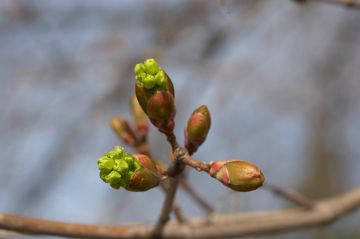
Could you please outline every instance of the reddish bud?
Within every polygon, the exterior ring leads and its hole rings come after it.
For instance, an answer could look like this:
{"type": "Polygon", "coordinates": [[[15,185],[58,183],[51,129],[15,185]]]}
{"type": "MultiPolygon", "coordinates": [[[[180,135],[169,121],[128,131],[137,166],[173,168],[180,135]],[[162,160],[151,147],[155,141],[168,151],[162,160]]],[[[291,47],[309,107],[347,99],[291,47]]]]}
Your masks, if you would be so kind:
{"type": "Polygon", "coordinates": [[[121,139],[126,143],[130,145],[131,145],[135,144],[136,138],[136,136],[128,122],[124,118],[120,117],[111,117],[110,120],[110,125],[119,138],[121,139]]]}
{"type": "Polygon", "coordinates": [[[209,174],[213,177],[217,179],[222,183],[228,187],[236,191],[244,192],[251,191],[256,189],[262,185],[265,179],[263,174],[259,168],[254,164],[245,161],[237,160],[228,160],[224,161],[217,161],[210,163],[210,169],[209,174]]]}
{"type": "Polygon", "coordinates": [[[146,135],[148,131],[148,120],[147,116],[140,105],[135,95],[131,97],[130,106],[132,114],[133,119],[136,125],[138,132],[142,135],[146,135]]]}
{"type": "Polygon", "coordinates": [[[210,113],[207,107],[208,106],[202,105],[193,112],[189,119],[187,123],[187,126],[184,132],[185,138],[185,146],[189,152],[191,154],[196,151],[199,146],[205,141],[211,125],[211,118],[210,113]]]}
{"type": "Polygon", "coordinates": [[[125,188],[126,189],[130,191],[145,191],[159,185],[161,179],[161,175],[157,169],[155,164],[153,160],[147,156],[142,154],[134,154],[133,156],[142,167],[134,172],[125,188]]]}
{"type": "Polygon", "coordinates": [[[151,121],[160,131],[169,132],[173,131],[174,125],[174,117],[176,113],[174,102],[174,99],[171,93],[164,91],[160,92],[156,92],[149,100],[146,109],[147,114],[151,121]]]}

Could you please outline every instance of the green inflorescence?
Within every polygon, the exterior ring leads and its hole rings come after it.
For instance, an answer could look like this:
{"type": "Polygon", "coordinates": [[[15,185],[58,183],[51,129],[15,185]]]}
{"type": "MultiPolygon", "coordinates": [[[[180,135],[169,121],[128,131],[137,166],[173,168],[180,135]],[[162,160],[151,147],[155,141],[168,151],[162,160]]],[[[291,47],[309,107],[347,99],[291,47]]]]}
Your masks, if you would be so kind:
{"type": "Polygon", "coordinates": [[[100,171],[100,177],[105,183],[109,183],[112,188],[118,189],[121,187],[126,187],[128,184],[131,177],[134,173],[136,171],[142,167],[136,160],[132,155],[125,153],[123,148],[119,146],[115,146],[113,150],[107,153],[102,157],[98,159],[98,167],[100,171]]]}
{"type": "Polygon", "coordinates": [[[162,69],[158,64],[155,59],[152,58],[148,59],[143,63],[136,64],[134,68],[136,79],[142,83],[146,89],[151,90],[161,90],[165,88],[166,81],[165,76],[166,78],[165,73],[162,69]]]}

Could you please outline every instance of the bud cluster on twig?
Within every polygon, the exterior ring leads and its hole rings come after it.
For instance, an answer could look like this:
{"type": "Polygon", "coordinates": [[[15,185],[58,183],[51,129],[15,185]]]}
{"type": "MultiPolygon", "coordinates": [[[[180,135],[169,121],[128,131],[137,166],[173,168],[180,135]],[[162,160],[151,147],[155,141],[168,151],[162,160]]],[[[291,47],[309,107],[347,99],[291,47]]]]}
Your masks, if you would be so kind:
{"type": "Polygon", "coordinates": [[[203,105],[199,107],[192,113],[187,122],[184,132],[185,139],[184,148],[180,147],[173,132],[175,125],[174,119],[176,112],[174,101],[175,97],[173,84],[170,78],[154,59],[148,59],[143,63],[136,64],[134,71],[136,80],[135,83],[135,92],[136,96],[131,99],[130,103],[133,119],[137,128],[133,130],[128,122],[124,119],[119,117],[115,117],[111,119],[110,123],[113,129],[124,142],[131,145],[136,145],[139,141],[139,137],[145,137],[148,131],[148,119],[158,130],[166,135],[169,143],[171,144],[175,158],[173,165],[159,171],[159,169],[151,158],[147,156],[137,154],[131,155],[124,153],[122,148],[117,147],[98,160],[98,166],[100,170],[100,176],[103,181],[110,184],[114,188],[122,187],[131,191],[145,191],[158,185],[161,180],[163,173],[170,177],[174,177],[181,173],[186,165],[194,168],[200,171],[204,171],[232,190],[245,192],[254,190],[263,185],[264,179],[264,175],[256,165],[252,163],[240,160],[228,160],[206,163],[193,159],[190,155],[197,151],[207,138],[211,125],[211,116],[207,106],[203,105]]]}

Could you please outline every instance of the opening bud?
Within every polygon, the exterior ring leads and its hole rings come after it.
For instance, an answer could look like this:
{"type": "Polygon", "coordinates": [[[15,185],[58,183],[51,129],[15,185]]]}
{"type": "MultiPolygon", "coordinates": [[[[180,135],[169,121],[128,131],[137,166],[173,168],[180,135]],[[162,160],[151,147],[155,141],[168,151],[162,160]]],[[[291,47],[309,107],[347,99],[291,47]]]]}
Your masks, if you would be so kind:
{"type": "Polygon", "coordinates": [[[136,136],[132,129],[127,120],[121,117],[111,117],[109,122],[111,127],[116,134],[121,139],[126,143],[130,145],[131,145],[135,144],[136,138],[136,136]]]}
{"type": "Polygon", "coordinates": [[[207,107],[208,106],[202,105],[194,111],[188,120],[187,125],[184,132],[185,140],[185,146],[189,152],[191,154],[196,151],[201,144],[205,141],[211,125],[211,118],[210,113],[207,107]]]}
{"type": "Polygon", "coordinates": [[[133,119],[136,125],[138,132],[142,135],[146,135],[148,132],[148,120],[147,116],[140,105],[135,95],[131,97],[130,103],[130,107],[132,114],[133,119]]]}
{"type": "Polygon", "coordinates": [[[115,146],[113,150],[107,153],[102,157],[98,159],[98,167],[100,171],[100,177],[105,183],[109,183],[112,188],[117,189],[123,187],[129,191],[145,191],[150,189],[158,185],[160,181],[161,177],[157,169],[155,164],[148,156],[140,154],[131,155],[124,152],[124,149],[119,146],[115,146]]]}
{"type": "Polygon", "coordinates": [[[155,93],[159,91],[165,91],[170,93],[174,98],[174,88],[172,82],[169,77],[163,69],[158,64],[155,59],[149,58],[144,63],[140,63],[135,65],[134,70],[136,81],[135,88],[136,92],[136,96],[143,110],[147,113],[146,108],[149,98],[155,93]]]}
{"type": "Polygon", "coordinates": [[[265,179],[263,174],[259,168],[254,164],[245,161],[239,160],[228,160],[224,161],[216,161],[210,163],[210,169],[209,174],[215,178],[228,187],[236,191],[245,192],[251,191],[256,189],[262,185],[265,179]]]}

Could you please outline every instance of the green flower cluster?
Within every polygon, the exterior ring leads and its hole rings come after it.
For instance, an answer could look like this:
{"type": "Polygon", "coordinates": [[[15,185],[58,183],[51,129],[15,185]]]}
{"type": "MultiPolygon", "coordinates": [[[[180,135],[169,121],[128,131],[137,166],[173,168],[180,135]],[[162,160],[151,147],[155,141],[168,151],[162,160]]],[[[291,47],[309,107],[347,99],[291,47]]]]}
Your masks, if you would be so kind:
{"type": "Polygon", "coordinates": [[[108,152],[102,157],[98,159],[98,167],[100,171],[100,177],[105,183],[109,183],[112,188],[117,189],[121,187],[126,187],[129,183],[132,176],[136,171],[142,167],[136,159],[132,155],[125,153],[123,148],[119,146],[115,146],[113,151],[108,152]]]}
{"type": "Polygon", "coordinates": [[[155,59],[151,58],[149,59],[148,59],[143,63],[136,64],[134,69],[135,75],[137,80],[141,82],[146,89],[151,90],[151,89],[156,90],[162,90],[166,88],[166,78],[165,73],[158,64],[155,59]]]}

